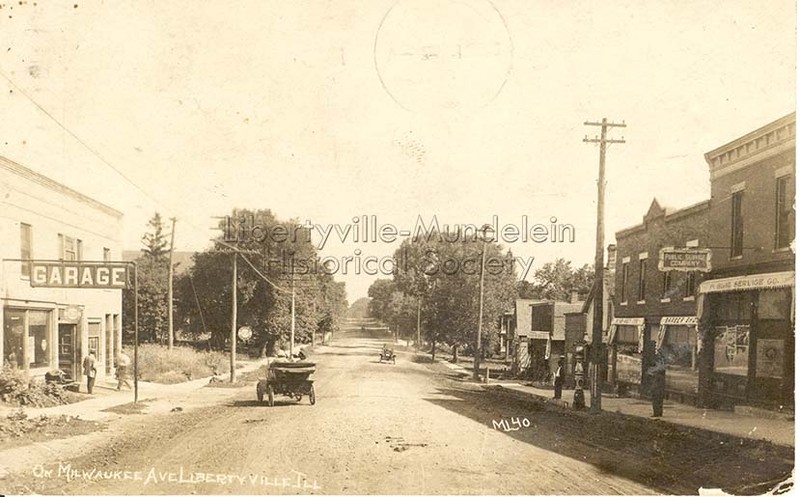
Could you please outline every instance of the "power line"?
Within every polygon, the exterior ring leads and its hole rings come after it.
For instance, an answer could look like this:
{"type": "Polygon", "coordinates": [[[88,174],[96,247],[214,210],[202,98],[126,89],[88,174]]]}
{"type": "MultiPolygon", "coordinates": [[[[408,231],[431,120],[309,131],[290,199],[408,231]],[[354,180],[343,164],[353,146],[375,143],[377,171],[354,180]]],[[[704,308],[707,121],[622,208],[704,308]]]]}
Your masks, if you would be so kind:
{"type": "Polygon", "coordinates": [[[32,103],[38,109],[49,118],[60,128],[74,139],[104,164],[116,172],[121,177],[131,185],[150,199],[163,207],[168,207],[152,196],[133,181],[95,149],[83,140],[75,133],[68,128],[51,113],[39,103],[0,69],[0,75],[15,89],[32,103]]]}

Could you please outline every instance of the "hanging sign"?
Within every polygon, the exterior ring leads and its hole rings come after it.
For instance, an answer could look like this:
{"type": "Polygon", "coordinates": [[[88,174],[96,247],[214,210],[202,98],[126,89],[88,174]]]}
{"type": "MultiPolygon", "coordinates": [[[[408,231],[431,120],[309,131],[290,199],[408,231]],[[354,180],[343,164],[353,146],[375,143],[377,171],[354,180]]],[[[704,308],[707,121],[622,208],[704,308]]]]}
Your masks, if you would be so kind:
{"type": "Polygon", "coordinates": [[[127,288],[129,279],[129,265],[124,263],[86,262],[71,261],[55,262],[43,262],[31,261],[30,286],[48,288],[73,288],[118,289],[127,288]]]}
{"type": "Polygon", "coordinates": [[[660,271],[696,271],[707,272],[711,271],[711,251],[708,249],[684,248],[662,248],[659,252],[659,258],[658,267],[660,271]]]}

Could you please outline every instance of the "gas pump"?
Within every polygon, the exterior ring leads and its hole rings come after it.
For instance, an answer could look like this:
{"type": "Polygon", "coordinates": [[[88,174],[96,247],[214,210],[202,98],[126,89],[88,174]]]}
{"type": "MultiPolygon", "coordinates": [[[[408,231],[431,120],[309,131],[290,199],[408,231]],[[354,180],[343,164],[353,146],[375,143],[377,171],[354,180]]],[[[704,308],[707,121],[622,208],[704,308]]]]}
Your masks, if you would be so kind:
{"type": "Polygon", "coordinates": [[[584,371],[584,360],[586,353],[586,343],[577,343],[575,351],[575,365],[574,372],[575,384],[574,397],[572,407],[579,410],[586,408],[584,393],[584,380],[585,376],[584,371]]]}

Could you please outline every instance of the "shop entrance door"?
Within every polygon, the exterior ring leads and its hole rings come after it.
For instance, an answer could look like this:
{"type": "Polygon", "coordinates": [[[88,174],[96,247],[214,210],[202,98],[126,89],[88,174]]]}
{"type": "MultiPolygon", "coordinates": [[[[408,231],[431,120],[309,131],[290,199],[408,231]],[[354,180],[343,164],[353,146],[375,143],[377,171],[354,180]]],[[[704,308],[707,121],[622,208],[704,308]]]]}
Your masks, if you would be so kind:
{"type": "Polygon", "coordinates": [[[68,375],[70,379],[74,380],[80,377],[77,370],[78,365],[76,341],[77,339],[77,324],[58,324],[58,367],[68,375]]]}

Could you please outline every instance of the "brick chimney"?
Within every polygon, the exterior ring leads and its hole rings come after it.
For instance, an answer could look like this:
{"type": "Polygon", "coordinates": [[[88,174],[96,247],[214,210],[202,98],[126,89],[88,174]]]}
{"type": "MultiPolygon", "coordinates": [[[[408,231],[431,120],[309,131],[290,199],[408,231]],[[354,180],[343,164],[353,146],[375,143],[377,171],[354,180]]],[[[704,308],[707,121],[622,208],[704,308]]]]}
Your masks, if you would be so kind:
{"type": "Polygon", "coordinates": [[[579,296],[578,291],[573,289],[570,293],[570,302],[568,303],[575,304],[579,302],[579,296]]]}

